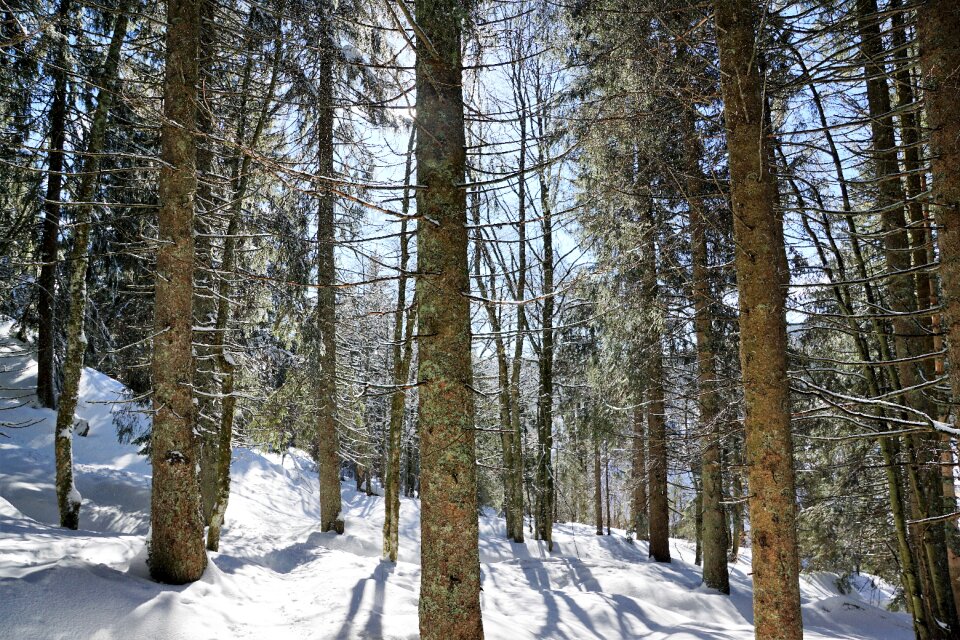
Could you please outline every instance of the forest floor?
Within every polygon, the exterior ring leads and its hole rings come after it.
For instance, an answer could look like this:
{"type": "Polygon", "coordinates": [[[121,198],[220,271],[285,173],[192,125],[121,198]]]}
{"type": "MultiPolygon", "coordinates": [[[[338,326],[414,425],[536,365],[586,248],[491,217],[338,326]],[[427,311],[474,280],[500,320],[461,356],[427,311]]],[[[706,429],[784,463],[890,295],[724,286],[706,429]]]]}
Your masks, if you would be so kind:
{"type": "MultiPolygon", "coordinates": [[[[383,501],[343,485],[346,531],[342,536],[318,533],[317,479],[306,456],[296,452],[283,456],[238,447],[232,469],[232,491],[220,553],[212,553],[203,579],[188,586],[166,586],[150,581],[145,561],[145,536],[149,528],[150,466],[133,445],[118,445],[111,413],[125,390],[119,383],[89,368],[83,374],[79,414],[90,426],[88,435],[75,438],[76,485],[83,497],[80,531],[58,528],[53,479],[53,412],[34,407],[35,364],[23,345],[7,336],[7,327],[0,327],[0,548],[0,638],[6,640],[59,639],[272,639],[416,638],[419,573],[419,501],[405,498],[401,504],[400,560],[395,566],[380,560],[383,501]]],[[[598,537],[590,526],[575,524],[556,525],[554,553],[533,540],[521,545],[505,541],[503,520],[493,516],[480,519],[483,618],[487,638],[584,640],[594,638],[753,639],[749,551],[731,566],[732,595],[727,597],[703,588],[690,543],[672,540],[672,564],[648,562],[646,543],[630,543],[622,530],[598,537]]],[[[835,574],[803,575],[802,596],[806,639],[912,639],[909,616],[882,609],[892,590],[862,575],[852,593],[839,593],[835,574]]]]}

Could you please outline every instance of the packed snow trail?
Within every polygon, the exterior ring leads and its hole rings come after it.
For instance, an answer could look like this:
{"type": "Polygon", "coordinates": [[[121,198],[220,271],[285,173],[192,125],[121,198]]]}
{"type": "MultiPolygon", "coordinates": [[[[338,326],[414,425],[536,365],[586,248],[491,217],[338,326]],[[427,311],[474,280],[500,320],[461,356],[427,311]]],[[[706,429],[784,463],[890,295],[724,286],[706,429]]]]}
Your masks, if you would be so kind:
{"type": "MultiPolygon", "coordinates": [[[[317,479],[309,459],[297,450],[283,456],[239,448],[234,451],[231,498],[219,553],[214,553],[203,579],[191,585],[171,587],[149,580],[144,542],[149,522],[150,466],[131,446],[117,444],[111,413],[125,392],[121,384],[87,368],[83,375],[79,416],[89,424],[89,435],[75,438],[76,485],[83,497],[80,531],[59,529],[53,481],[53,412],[34,407],[35,364],[24,346],[0,328],[0,422],[0,487],[0,640],[110,639],[288,639],[418,638],[419,502],[411,499],[401,501],[400,560],[395,566],[380,560],[383,500],[343,486],[345,535],[318,533],[317,479]]],[[[646,638],[752,640],[749,554],[731,566],[732,597],[702,589],[690,544],[673,539],[674,563],[663,565],[647,561],[645,543],[628,543],[622,530],[600,537],[587,525],[563,524],[554,528],[555,551],[550,555],[538,541],[516,544],[504,540],[504,520],[486,515],[479,520],[485,637],[505,640],[646,638]]],[[[910,617],[878,608],[890,597],[890,588],[871,589],[866,577],[857,584],[863,592],[841,595],[831,574],[803,577],[805,637],[812,639],[912,639],[910,617]]]]}

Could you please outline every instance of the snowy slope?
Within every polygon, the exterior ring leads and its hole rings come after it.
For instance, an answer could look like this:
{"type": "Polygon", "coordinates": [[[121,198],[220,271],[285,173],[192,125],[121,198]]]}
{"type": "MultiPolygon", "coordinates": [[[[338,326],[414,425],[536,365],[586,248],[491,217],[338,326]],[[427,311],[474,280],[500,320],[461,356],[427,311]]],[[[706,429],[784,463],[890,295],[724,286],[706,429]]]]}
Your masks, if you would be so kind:
{"type": "MultiPolygon", "coordinates": [[[[148,525],[150,468],[133,447],[117,444],[109,414],[123,387],[89,368],[84,373],[80,414],[91,425],[89,437],[75,439],[76,485],[84,497],[80,532],[56,528],[52,450],[53,412],[30,407],[36,367],[19,342],[0,337],[0,422],[31,425],[0,430],[0,485],[0,639],[70,639],[351,638],[416,638],[419,567],[418,502],[404,499],[401,509],[401,555],[396,567],[379,560],[383,499],[365,496],[344,485],[346,535],[318,534],[317,482],[307,458],[296,452],[285,457],[237,448],[232,472],[233,490],[221,546],[201,581],[181,588],[160,585],[148,580],[143,539],[148,525]]],[[[481,517],[482,602],[486,637],[506,640],[615,638],[752,639],[749,560],[732,565],[733,595],[728,598],[701,588],[689,543],[673,541],[674,562],[666,566],[647,561],[645,544],[630,545],[621,532],[599,538],[586,525],[568,524],[555,528],[555,552],[549,555],[536,541],[520,545],[503,540],[503,520],[481,517]]],[[[869,605],[880,595],[840,595],[833,575],[821,574],[803,578],[806,638],[911,639],[910,618],[869,605]]]]}

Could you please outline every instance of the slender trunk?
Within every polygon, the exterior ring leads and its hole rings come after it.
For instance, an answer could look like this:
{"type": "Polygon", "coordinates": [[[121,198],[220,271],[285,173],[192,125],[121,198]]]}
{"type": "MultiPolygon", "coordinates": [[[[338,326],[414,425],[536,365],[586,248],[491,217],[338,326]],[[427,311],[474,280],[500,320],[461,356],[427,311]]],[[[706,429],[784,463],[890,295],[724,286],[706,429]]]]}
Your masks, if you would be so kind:
{"type": "MultiPolygon", "coordinates": [[[[914,556],[910,546],[900,480],[896,465],[896,436],[880,438],[879,443],[885,466],[891,510],[900,558],[900,572],[908,608],[912,612],[916,636],[922,640],[930,637],[926,608],[921,593],[920,584],[914,565],[914,556]]],[[[871,366],[870,348],[857,320],[850,301],[852,297],[848,285],[836,283],[837,275],[842,282],[847,279],[841,252],[835,243],[828,219],[824,217],[822,224],[823,230],[829,241],[838,275],[829,260],[823,243],[811,226],[808,217],[803,217],[803,225],[816,250],[821,266],[831,283],[831,290],[838,306],[846,318],[855,342],[862,365],[863,378],[867,381],[869,394],[874,398],[881,395],[880,378],[875,367],[871,366]]],[[[807,208],[801,191],[795,180],[791,178],[789,182],[801,210],[807,208]]],[[[777,151],[783,166],[787,167],[786,158],[778,145],[777,151]]],[[[877,416],[882,420],[884,414],[880,411],[877,416]]],[[[823,203],[817,202],[820,209],[824,209],[823,203]]],[[[884,335],[876,330],[878,336],[884,335]]]]}
{"type": "Polygon", "coordinates": [[[648,309],[652,310],[655,316],[649,326],[647,371],[648,375],[648,396],[647,413],[649,456],[647,461],[649,518],[649,554],[658,562],[670,562],[669,535],[668,468],[663,380],[662,333],[662,317],[659,310],[659,293],[657,259],[656,227],[652,205],[649,214],[650,225],[645,232],[643,242],[643,293],[648,309]]]}
{"type": "Polygon", "coordinates": [[[160,203],[155,300],[155,332],[152,364],[154,414],[151,440],[153,476],[151,506],[151,536],[149,558],[151,575],[160,582],[180,584],[194,581],[202,575],[206,565],[197,471],[199,442],[196,434],[192,387],[194,365],[192,354],[192,283],[194,267],[194,200],[196,192],[196,126],[200,9],[200,0],[167,0],[166,62],[164,84],[164,118],[161,131],[160,203]]]}
{"type": "Polygon", "coordinates": [[[602,486],[601,460],[599,436],[595,435],[594,438],[594,512],[596,527],[596,535],[603,536],[603,509],[602,486]]]}
{"type": "Polygon", "coordinates": [[[611,535],[611,522],[612,518],[611,511],[610,471],[610,465],[609,442],[605,442],[604,476],[606,493],[606,535],[611,535]]]}
{"type": "MultiPolygon", "coordinates": [[[[730,529],[730,544],[728,558],[728,562],[738,562],[740,547],[744,533],[743,494],[743,485],[740,470],[735,470],[731,472],[731,497],[734,502],[730,511],[731,526],[730,529]]],[[[738,453],[738,460],[743,459],[738,453]]]]}
{"type": "Polygon", "coordinates": [[[647,492],[645,430],[642,404],[638,402],[633,411],[633,465],[631,475],[633,489],[631,511],[632,509],[632,527],[638,540],[649,540],[647,492]]]}
{"type": "Polygon", "coordinates": [[[731,0],[714,0],[714,4],[723,93],[736,247],[735,260],[739,295],[741,368],[743,376],[747,466],[749,474],[751,531],[753,543],[754,619],[756,637],[765,640],[801,640],[803,634],[799,590],[799,563],[796,522],[796,497],[790,417],[790,400],[786,358],[785,287],[789,281],[776,181],[767,140],[770,133],[765,111],[757,46],[758,17],[756,4],[731,0]]]}
{"type": "Polygon", "coordinates": [[[501,442],[504,494],[504,508],[507,539],[523,543],[523,513],[522,474],[518,485],[514,455],[515,451],[512,415],[512,389],[505,341],[503,337],[501,319],[491,295],[496,289],[496,276],[493,263],[489,251],[485,250],[480,232],[480,204],[479,193],[475,191],[471,196],[471,208],[473,212],[473,223],[478,232],[478,236],[475,242],[475,255],[474,259],[475,279],[479,293],[484,300],[483,305],[486,311],[493,335],[498,368],[498,395],[500,414],[501,442]],[[489,270],[490,283],[488,288],[481,274],[481,254],[485,257],[489,270]],[[515,508],[519,502],[519,512],[515,508]]]}
{"type": "MultiPolygon", "coordinates": [[[[197,426],[201,434],[200,467],[201,502],[205,524],[211,524],[217,488],[218,454],[217,387],[215,358],[211,353],[214,336],[212,331],[217,307],[214,285],[212,246],[214,227],[211,223],[212,219],[214,193],[212,188],[214,155],[212,136],[213,130],[212,105],[208,99],[207,88],[212,79],[215,41],[215,16],[216,4],[211,0],[201,0],[201,35],[199,67],[201,93],[198,98],[197,194],[196,231],[196,267],[194,293],[195,327],[201,328],[194,335],[198,353],[195,385],[201,392],[197,397],[197,426]]],[[[249,90],[251,62],[248,49],[241,90],[241,118],[245,118],[245,102],[249,90]]]]}
{"type": "Polygon", "coordinates": [[[105,142],[108,117],[114,95],[118,88],[118,74],[120,55],[128,24],[126,13],[127,7],[125,3],[120,6],[107,56],[99,83],[102,88],[92,118],[82,163],[83,168],[75,215],[73,245],[70,256],[70,274],[68,284],[70,304],[66,330],[67,346],[64,368],[64,386],[57,414],[55,445],[56,471],[56,484],[61,526],[72,529],[78,529],[81,498],[74,485],[72,455],[72,436],[84,356],[87,346],[84,328],[86,301],[90,227],[101,156],[105,142]]]}
{"type": "MultiPolygon", "coordinates": [[[[213,431],[217,438],[216,444],[210,447],[212,455],[206,464],[216,466],[205,482],[201,466],[201,495],[203,499],[205,483],[212,483],[208,488],[210,504],[207,538],[207,550],[217,551],[229,498],[233,432],[236,405],[235,386],[236,364],[226,348],[232,311],[233,285],[236,274],[237,237],[239,233],[253,156],[245,153],[242,158],[235,158],[231,180],[231,210],[224,246],[222,269],[223,273],[218,294],[212,344],[212,354],[221,382],[220,394],[222,399],[220,421],[213,431]]],[[[255,150],[267,123],[278,77],[282,46],[281,19],[278,14],[274,46],[275,50],[270,79],[258,117],[248,141],[246,134],[246,92],[242,101],[236,143],[238,149],[248,147],[255,150]]],[[[244,73],[244,88],[248,87],[252,52],[248,52],[248,58],[244,73]]]]}
{"type": "Polygon", "coordinates": [[[480,603],[480,579],[477,507],[477,486],[470,316],[466,195],[463,185],[466,163],[462,84],[461,25],[466,16],[463,4],[454,0],[416,0],[415,7],[419,41],[416,60],[417,116],[417,183],[423,187],[417,191],[417,212],[423,222],[418,227],[418,339],[421,457],[421,583],[419,609],[419,630],[423,640],[475,640],[483,637],[480,603]]]}
{"type": "Polygon", "coordinates": [[[717,391],[717,378],[714,345],[713,321],[711,309],[712,301],[705,219],[702,210],[703,202],[700,196],[702,182],[699,164],[700,152],[699,143],[694,139],[695,129],[692,125],[688,132],[687,148],[688,180],[687,186],[690,221],[695,332],[699,374],[699,418],[702,448],[701,469],[702,527],[703,553],[703,579],[706,586],[728,594],[730,590],[727,563],[728,532],[723,504],[723,483],[721,463],[720,426],[720,401],[717,391]]]}
{"type": "MultiPolygon", "coordinates": [[[[385,515],[383,537],[383,555],[396,563],[399,550],[399,524],[402,438],[406,403],[405,387],[408,379],[412,353],[411,336],[415,304],[411,304],[409,312],[406,307],[406,292],[409,255],[407,218],[401,218],[400,243],[400,256],[397,305],[395,314],[393,338],[394,392],[391,397],[388,438],[385,491],[385,515]]],[[[409,210],[415,128],[411,128],[404,177],[404,188],[401,212],[405,217],[409,210]]]]}
{"type": "MultiPolygon", "coordinates": [[[[523,541],[523,521],[522,486],[523,454],[522,445],[523,431],[520,381],[522,368],[523,349],[526,337],[527,325],[525,306],[520,303],[517,307],[517,328],[511,372],[511,413],[512,429],[511,442],[513,449],[511,454],[512,498],[510,506],[512,530],[511,538],[518,543],[523,541]]],[[[516,299],[522,302],[526,293],[526,188],[527,118],[523,88],[519,85],[521,81],[515,77],[515,91],[519,104],[520,143],[518,165],[518,255],[516,299]]],[[[552,550],[552,545],[539,518],[540,508],[545,499],[545,486],[538,484],[536,488],[537,512],[536,538],[547,541],[552,550]]],[[[542,458],[542,444],[538,439],[538,466],[542,458]]]]}
{"type": "Polygon", "coordinates": [[[53,31],[56,35],[56,57],[50,74],[54,84],[50,112],[50,124],[47,181],[41,244],[41,267],[38,282],[39,289],[38,312],[39,319],[37,343],[37,398],[42,407],[54,408],[56,403],[55,384],[56,296],[56,275],[58,259],[60,216],[63,179],[65,134],[66,128],[68,64],[69,41],[67,29],[71,11],[71,0],[61,0],[57,12],[56,22],[53,31]]]}
{"type": "MultiPolygon", "coordinates": [[[[540,384],[538,407],[538,456],[537,475],[541,493],[541,499],[538,509],[538,538],[547,542],[549,551],[553,549],[552,532],[553,516],[555,508],[555,485],[552,459],[553,439],[553,383],[554,337],[553,321],[554,311],[554,265],[552,209],[549,197],[549,186],[544,173],[545,169],[541,168],[538,173],[543,221],[543,301],[541,323],[540,384]]],[[[540,132],[542,138],[544,133],[541,125],[540,132]]],[[[543,165],[542,153],[540,159],[543,165]]]]}
{"type": "MultiPolygon", "coordinates": [[[[344,525],[340,516],[342,505],[339,474],[340,467],[339,438],[336,425],[337,413],[336,378],[336,268],[334,256],[335,234],[335,195],[322,184],[318,210],[318,287],[315,318],[319,367],[316,394],[318,416],[315,450],[319,472],[321,517],[320,528],[322,532],[331,531],[343,533],[344,525]]],[[[321,177],[333,178],[334,174],[334,137],[335,115],[333,96],[334,68],[334,40],[329,16],[323,13],[321,29],[318,110],[318,172],[321,177]]]]}
{"type": "MultiPolygon", "coordinates": [[[[944,316],[942,325],[947,342],[952,394],[955,407],[960,398],[960,285],[960,117],[955,106],[960,102],[960,43],[955,35],[960,32],[960,16],[955,3],[948,0],[931,0],[917,6],[918,37],[925,90],[927,124],[930,134],[932,193],[931,204],[939,229],[937,240],[940,252],[940,277],[943,294],[944,316]]],[[[950,547],[954,555],[960,554],[955,531],[950,537],[950,547]]],[[[953,581],[953,595],[957,598],[957,583],[953,581]]]]}

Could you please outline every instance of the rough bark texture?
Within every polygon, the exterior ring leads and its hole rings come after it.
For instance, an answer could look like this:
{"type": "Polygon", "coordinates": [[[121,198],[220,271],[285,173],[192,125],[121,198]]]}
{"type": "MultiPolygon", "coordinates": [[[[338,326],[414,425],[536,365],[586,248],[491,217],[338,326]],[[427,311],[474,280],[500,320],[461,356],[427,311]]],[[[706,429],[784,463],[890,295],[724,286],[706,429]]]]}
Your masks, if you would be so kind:
{"type": "Polygon", "coordinates": [[[54,84],[49,117],[50,122],[47,184],[41,242],[38,310],[37,397],[42,407],[55,408],[55,377],[56,275],[58,259],[61,191],[63,183],[64,151],[66,125],[68,60],[69,41],[67,34],[67,25],[71,11],[71,0],[61,0],[57,12],[56,23],[53,30],[57,37],[55,63],[50,73],[54,84]]]}
{"type": "MultiPolygon", "coordinates": [[[[212,105],[207,100],[206,89],[211,79],[215,42],[214,25],[216,5],[213,0],[201,0],[201,36],[199,67],[201,92],[198,98],[197,190],[195,223],[196,231],[196,266],[194,292],[194,325],[203,329],[194,334],[198,354],[194,385],[203,393],[197,395],[197,426],[201,434],[200,467],[201,504],[205,523],[209,525],[212,521],[217,490],[218,426],[216,417],[218,405],[216,396],[219,391],[215,373],[217,365],[212,346],[217,337],[211,329],[216,321],[217,300],[214,283],[211,216],[215,208],[212,181],[216,179],[213,175],[214,151],[211,135],[213,131],[212,105]]],[[[250,81],[250,56],[242,71],[241,102],[245,103],[250,81]]],[[[246,116],[244,103],[239,110],[242,120],[246,116]]]]}
{"type": "Polygon", "coordinates": [[[758,15],[755,3],[736,0],[714,0],[729,160],[739,298],[742,375],[744,384],[746,452],[750,489],[750,514],[753,558],[755,635],[760,640],[800,640],[802,636],[796,520],[796,497],[790,417],[790,400],[786,361],[785,292],[788,276],[776,182],[772,169],[758,56],[757,37],[758,15]]]}
{"type": "MultiPolygon", "coordinates": [[[[895,354],[901,360],[918,357],[933,350],[932,339],[911,315],[918,310],[917,291],[913,275],[909,274],[913,249],[905,215],[905,195],[901,179],[890,93],[885,66],[885,49],[881,34],[876,0],[857,0],[856,8],[861,52],[865,73],[871,133],[871,158],[878,192],[877,207],[881,212],[884,254],[887,270],[892,275],[887,279],[886,298],[888,307],[898,315],[892,320],[895,354]]],[[[916,471],[918,477],[911,485],[915,515],[919,519],[940,515],[942,506],[939,464],[938,437],[931,436],[913,436],[911,445],[922,467],[916,471]]],[[[947,556],[943,527],[924,527],[917,530],[922,542],[938,617],[953,629],[957,624],[947,565],[947,556]]],[[[910,389],[933,377],[932,359],[928,359],[920,366],[907,360],[897,365],[900,387],[910,389]]],[[[932,417],[937,415],[935,406],[923,391],[906,392],[905,401],[912,407],[932,417]]],[[[922,253],[921,264],[926,262],[925,250],[922,246],[916,249],[922,253]]],[[[929,286],[924,297],[929,298],[929,286]]]]}
{"type": "Polygon", "coordinates": [[[90,203],[94,200],[102,150],[105,142],[108,116],[116,89],[121,48],[127,31],[126,2],[120,8],[99,84],[103,88],[99,93],[90,128],[82,162],[83,171],[77,197],[80,204],[75,207],[74,236],[70,257],[70,272],[68,286],[70,305],[66,328],[67,346],[64,364],[64,385],[57,414],[55,444],[56,472],[56,484],[61,526],[76,530],[79,523],[80,497],[74,488],[72,456],[72,437],[84,356],[87,346],[84,330],[86,303],[86,287],[92,207],[90,203]]]}
{"type": "Polygon", "coordinates": [[[151,575],[158,581],[176,584],[191,582],[202,576],[207,560],[203,540],[203,528],[197,472],[199,443],[196,432],[192,389],[194,365],[192,355],[192,284],[194,265],[194,243],[193,230],[196,187],[196,124],[200,5],[199,0],[167,0],[166,64],[164,82],[164,118],[161,131],[161,156],[163,161],[159,184],[159,241],[155,295],[155,332],[152,364],[153,394],[151,530],[149,561],[151,575]]]}
{"type": "Polygon", "coordinates": [[[688,185],[688,197],[690,220],[695,333],[699,373],[699,414],[702,448],[701,472],[703,579],[706,586],[728,594],[730,590],[727,562],[728,533],[723,505],[720,435],[720,406],[716,387],[717,381],[711,308],[711,297],[705,222],[702,211],[702,200],[700,196],[698,154],[692,152],[688,163],[695,176],[688,185]]]}
{"type": "MultiPolygon", "coordinates": [[[[947,338],[948,358],[951,363],[950,378],[954,402],[960,400],[960,295],[960,117],[956,108],[960,101],[960,40],[956,37],[960,30],[960,5],[951,0],[932,0],[918,5],[917,14],[918,34],[924,83],[927,124],[930,130],[932,196],[930,205],[939,228],[937,239],[940,252],[940,276],[943,293],[944,317],[942,328],[947,338]]],[[[954,581],[953,585],[954,597],[960,590],[954,581]]]]}
{"type": "Polygon", "coordinates": [[[480,590],[475,445],[470,316],[466,216],[466,194],[463,185],[466,162],[462,89],[461,24],[468,17],[469,3],[454,0],[417,0],[415,7],[419,29],[416,66],[417,108],[417,183],[423,187],[417,191],[418,225],[418,312],[421,463],[421,508],[422,566],[419,614],[421,637],[425,640],[470,640],[483,637],[479,596],[480,590]]]}
{"type": "MultiPolygon", "coordinates": [[[[319,368],[316,389],[316,398],[318,415],[315,454],[319,469],[321,518],[320,527],[322,532],[333,531],[343,534],[343,522],[340,518],[341,509],[339,437],[336,426],[337,410],[336,383],[336,269],[334,257],[335,233],[335,197],[331,191],[321,193],[318,211],[318,267],[319,287],[317,295],[316,321],[319,368]]],[[[333,100],[333,77],[334,47],[332,26],[328,18],[324,18],[321,35],[318,129],[318,171],[320,176],[334,177],[334,138],[335,114],[333,100]]]]}

